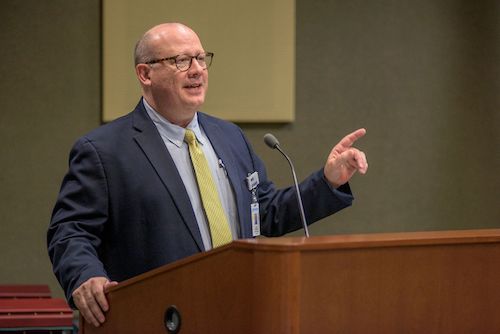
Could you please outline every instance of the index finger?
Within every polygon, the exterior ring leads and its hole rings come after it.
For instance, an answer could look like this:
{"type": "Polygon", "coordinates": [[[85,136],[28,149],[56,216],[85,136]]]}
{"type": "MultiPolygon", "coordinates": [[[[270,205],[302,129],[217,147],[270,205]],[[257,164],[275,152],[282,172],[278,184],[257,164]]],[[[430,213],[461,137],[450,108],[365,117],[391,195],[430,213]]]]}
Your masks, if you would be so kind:
{"type": "Polygon", "coordinates": [[[101,309],[105,312],[108,311],[109,307],[109,306],[105,293],[105,285],[109,282],[105,282],[105,284],[99,286],[94,292],[94,297],[98,304],[100,308],[101,309]]]}
{"type": "Polygon", "coordinates": [[[345,136],[339,143],[339,145],[341,145],[346,148],[348,148],[352,146],[359,138],[363,137],[366,133],[366,129],[365,128],[361,128],[345,136]]]}

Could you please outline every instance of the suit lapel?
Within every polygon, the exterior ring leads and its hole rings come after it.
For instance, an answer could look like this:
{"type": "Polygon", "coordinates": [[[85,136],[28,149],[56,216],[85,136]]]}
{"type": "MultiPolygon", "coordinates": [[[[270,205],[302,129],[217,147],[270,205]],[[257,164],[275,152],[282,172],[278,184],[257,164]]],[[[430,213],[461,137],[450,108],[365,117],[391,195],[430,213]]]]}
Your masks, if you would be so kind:
{"type": "Polygon", "coordinates": [[[152,165],[170,194],[185,223],[190,231],[200,251],[204,249],[203,243],[197,222],[186,190],[177,169],[154,124],[148,117],[141,100],[134,113],[133,126],[137,130],[137,134],[134,138],[152,165]]]}

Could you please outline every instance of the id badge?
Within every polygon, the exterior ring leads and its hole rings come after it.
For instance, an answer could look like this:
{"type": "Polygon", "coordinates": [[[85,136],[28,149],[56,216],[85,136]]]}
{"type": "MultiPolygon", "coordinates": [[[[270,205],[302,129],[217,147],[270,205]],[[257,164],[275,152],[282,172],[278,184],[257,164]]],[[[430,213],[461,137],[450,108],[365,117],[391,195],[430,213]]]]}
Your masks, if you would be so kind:
{"type": "Polygon", "coordinates": [[[253,237],[261,236],[260,235],[260,219],[259,204],[257,203],[252,203],[251,206],[252,227],[252,233],[253,237]]]}
{"type": "Polygon", "coordinates": [[[248,190],[251,191],[255,190],[259,184],[259,176],[257,170],[256,172],[250,173],[248,175],[246,179],[248,190]]]}

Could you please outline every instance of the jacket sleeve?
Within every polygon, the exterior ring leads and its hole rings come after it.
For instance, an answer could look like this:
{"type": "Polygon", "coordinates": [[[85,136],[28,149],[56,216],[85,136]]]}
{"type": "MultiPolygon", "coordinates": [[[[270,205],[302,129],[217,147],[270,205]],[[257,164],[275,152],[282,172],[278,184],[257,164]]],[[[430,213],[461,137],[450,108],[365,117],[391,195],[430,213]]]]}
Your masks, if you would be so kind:
{"type": "MultiPolygon", "coordinates": [[[[294,185],[281,189],[277,189],[271,181],[267,179],[267,174],[263,163],[250,148],[251,153],[254,157],[254,162],[261,178],[261,182],[259,186],[258,195],[261,219],[261,233],[266,236],[279,236],[303,228],[294,185]]],[[[351,205],[353,200],[353,196],[348,183],[347,183],[336,189],[331,186],[325,178],[323,168],[313,173],[299,184],[299,188],[304,206],[304,211],[307,223],[309,225],[342,209],[351,205]]]]}
{"type": "Polygon", "coordinates": [[[48,253],[53,265],[53,271],[65,291],[66,297],[72,306],[74,306],[71,296],[73,291],[89,278],[99,276],[108,277],[102,263],[99,259],[99,249],[105,224],[108,217],[108,194],[105,171],[100,158],[95,148],[90,141],[82,137],[74,146],[70,154],[69,169],[63,181],[58,198],[52,213],[52,218],[48,229],[47,238],[48,253]]]}

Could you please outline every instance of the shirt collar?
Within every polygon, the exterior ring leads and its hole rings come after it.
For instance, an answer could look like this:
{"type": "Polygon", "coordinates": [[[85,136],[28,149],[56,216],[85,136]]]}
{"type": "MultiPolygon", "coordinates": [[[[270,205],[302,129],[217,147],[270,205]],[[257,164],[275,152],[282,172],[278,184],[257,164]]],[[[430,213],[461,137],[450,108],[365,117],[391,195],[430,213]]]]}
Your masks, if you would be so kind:
{"type": "MultiPolygon", "coordinates": [[[[151,107],[145,99],[142,99],[145,108],[149,116],[156,126],[162,136],[168,139],[172,143],[178,147],[181,147],[184,141],[185,132],[185,128],[179,126],[170,122],[151,107]]],[[[204,138],[202,135],[201,128],[198,122],[197,112],[195,114],[191,122],[185,127],[190,129],[194,132],[198,142],[202,145],[204,145],[204,138]]]]}

